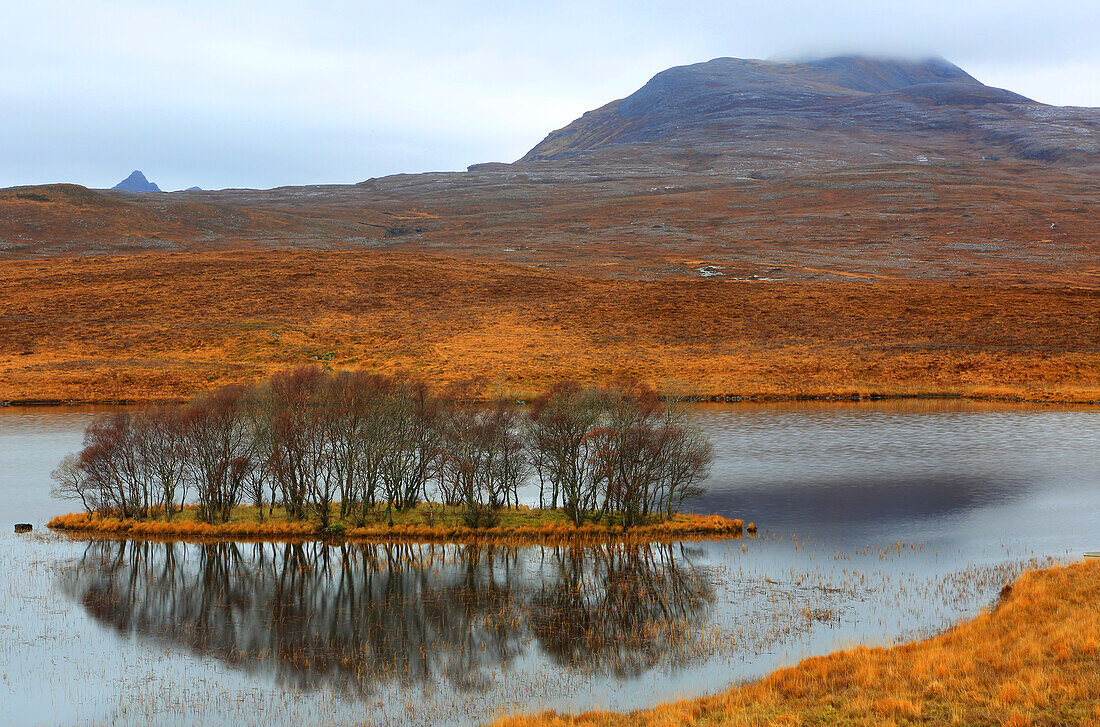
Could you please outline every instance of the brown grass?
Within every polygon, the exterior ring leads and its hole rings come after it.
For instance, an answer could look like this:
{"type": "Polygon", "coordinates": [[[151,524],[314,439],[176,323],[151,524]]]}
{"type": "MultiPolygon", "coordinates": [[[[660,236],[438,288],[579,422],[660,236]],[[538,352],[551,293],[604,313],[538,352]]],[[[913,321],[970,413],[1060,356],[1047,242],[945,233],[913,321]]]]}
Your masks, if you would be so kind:
{"type": "Polygon", "coordinates": [[[668,704],[629,714],[593,713],[571,716],[552,714],[501,719],[495,727],[575,727],[723,725],[1100,725],[1100,562],[1094,561],[1025,574],[1008,590],[999,606],[934,638],[890,648],[858,648],[807,660],[752,684],[736,687],[716,696],[668,704]]]}
{"type": "Polygon", "coordinates": [[[1100,400],[1100,290],[1052,285],[961,284],[923,281],[831,282],[737,282],[720,279],[635,281],[569,276],[503,264],[384,252],[263,251],[259,252],[151,254],[113,258],[8,261],[0,273],[0,400],[142,401],[183,398],[225,383],[255,379],[295,364],[327,360],[333,367],[388,372],[403,370],[442,384],[480,375],[485,395],[528,396],[553,381],[570,378],[598,382],[629,376],[689,395],[746,397],[951,396],[1058,401],[1100,400]]]}
{"type": "Polygon", "coordinates": [[[474,542],[503,540],[518,543],[549,543],[596,540],[656,541],[700,537],[738,537],[742,532],[742,521],[711,515],[678,514],[667,520],[625,529],[611,521],[574,526],[561,511],[521,507],[501,510],[498,525],[476,529],[463,525],[463,509],[435,504],[422,504],[406,512],[393,512],[393,525],[388,525],[383,509],[372,510],[364,527],[337,520],[341,528],[324,532],[316,521],[289,521],[284,510],[278,507],[261,524],[255,507],[243,506],[235,508],[228,523],[212,524],[196,521],[196,509],[186,508],[169,522],[159,518],[141,519],[123,519],[78,513],[56,516],[47,527],[75,534],[175,539],[180,540],[303,539],[324,537],[339,540],[364,541],[474,542]]]}

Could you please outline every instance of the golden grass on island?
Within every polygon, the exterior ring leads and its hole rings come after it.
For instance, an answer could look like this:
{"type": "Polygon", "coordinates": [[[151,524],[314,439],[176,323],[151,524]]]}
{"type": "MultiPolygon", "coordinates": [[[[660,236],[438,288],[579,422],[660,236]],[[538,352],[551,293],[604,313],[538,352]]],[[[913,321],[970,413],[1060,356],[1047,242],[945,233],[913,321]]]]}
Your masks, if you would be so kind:
{"type": "Polygon", "coordinates": [[[1011,726],[1100,725],[1100,562],[1090,561],[1025,574],[1005,592],[997,607],[934,638],[888,648],[857,648],[807,660],[756,682],[710,697],[678,702],[628,714],[593,712],[570,717],[553,713],[503,718],[494,727],[613,727],[636,725],[645,727],[795,725],[1006,725],[1011,726]]]}
{"type": "MultiPolygon", "coordinates": [[[[404,512],[392,511],[393,525],[389,524],[385,508],[374,508],[362,527],[349,519],[334,518],[327,531],[315,520],[291,521],[280,506],[260,522],[255,506],[241,506],[234,509],[228,523],[212,524],[196,520],[196,508],[186,507],[168,522],[162,518],[122,519],[85,513],[74,513],[58,516],[49,521],[48,527],[73,534],[84,535],[191,540],[285,539],[384,540],[404,540],[434,542],[464,542],[499,540],[521,543],[553,543],[578,540],[667,540],[733,537],[741,535],[744,529],[743,521],[715,515],[677,514],[669,518],[624,528],[612,517],[575,527],[562,511],[521,506],[500,510],[497,525],[472,528],[463,523],[463,508],[429,504],[421,504],[404,512]]],[[[756,525],[749,523],[749,533],[755,532],[756,525]]]]}

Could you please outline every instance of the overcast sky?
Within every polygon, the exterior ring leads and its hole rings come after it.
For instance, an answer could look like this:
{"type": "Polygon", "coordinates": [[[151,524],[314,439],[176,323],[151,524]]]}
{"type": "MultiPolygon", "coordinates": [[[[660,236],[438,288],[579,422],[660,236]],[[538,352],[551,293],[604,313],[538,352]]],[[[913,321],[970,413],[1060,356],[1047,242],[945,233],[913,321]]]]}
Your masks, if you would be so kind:
{"type": "Polygon", "coordinates": [[[353,182],[390,173],[463,169],[473,162],[516,159],[545,136],[587,110],[630,93],[661,69],[723,56],[762,58],[861,52],[944,56],[981,80],[1051,104],[1100,106],[1100,2],[1096,0],[845,0],[722,2],[593,0],[531,3],[315,0],[311,2],[208,0],[0,0],[0,186],[63,181],[107,188],[138,168],[164,189],[244,187],[353,182]]]}

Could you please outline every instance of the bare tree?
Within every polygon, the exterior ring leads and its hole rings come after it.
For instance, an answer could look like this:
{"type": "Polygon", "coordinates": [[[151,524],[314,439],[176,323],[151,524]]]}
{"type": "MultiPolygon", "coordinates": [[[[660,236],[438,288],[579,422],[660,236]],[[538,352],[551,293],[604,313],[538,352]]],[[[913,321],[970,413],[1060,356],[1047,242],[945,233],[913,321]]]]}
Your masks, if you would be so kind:
{"type": "Polygon", "coordinates": [[[246,391],[242,386],[228,386],[191,403],[182,415],[189,455],[188,466],[197,490],[199,519],[209,522],[224,522],[229,520],[232,510],[239,502],[244,481],[251,463],[248,430],[242,422],[239,405],[246,391]]]}
{"type": "MultiPolygon", "coordinates": [[[[271,424],[272,450],[271,464],[273,476],[279,481],[288,515],[293,519],[304,519],[308,506],[322,516],[327,527],[328,514],[312,499],[320,486],[328,496],[328,486],[321,483],[327,458],[325,446],[325,417],[321,395],[324,373],[319,367],[302,367],[273,376],[267,387],[273,413],[271,424]]],[[[331,498],[327,497],[325,507],[331,505],[331,498]]]]}
{"type": "Polygon", "coordinates": [[[387,457],[387,444],[393,426],[389,415],[398,385],[392,378],[379,375],[368,375],[360,378],[357,390],[357,406],[362,408],[363,414],[359,430],[361,437],[360,453],[359,490],[360,507],[357,517],[358,524],[364,524],[369,510],[375,506],[382,490],[383,470],[387,457]]]}
{"type": "Polygon", "coordinates": [[[381,446],[380,436],[385,424],[381,415],[384,410],[382,398],[390,394],[393,384],[387,377],[362,373],[340,372],[326,380],[324,389],[325,405],[327,409],[327,445],[329,452],[329,471],[339,490],[341,518],[354,515],[359,524],[365,522],[367,511],[375,502],[377,486],[380,478],[381,446]]]}
{"type": "Polygon", "coordinates": [[[382,485],[386,500],[387,517],[392,523],[392,509],[402,511],[414,507],[424,497],[427,482],[437,475],[441,455],[440,404],[422,382],[402,382],[387,399],[387,415],[391,426],[386,427],[384,446],[385,457],[380,468],[382,485]]]}
{"type": "Polygon", "coordinates": [[[98,499],[101,509],[112,512],[124,518],[142,515],[143,497],[141,475],[131,425],[131,414],[124,411],[101,416],[92,422],[85,432],[85,445],[80,454],[80,464],[91,484],[99,493],[98,499]]]}
{"type": "Polygon", "coordinates": [[[507,402],[473,403],[474,385],[455,386],[443,397],[435,395],[423,381],[357,373],[330,374],[318,367],[302,367],[277,374],[258,387],[227,387],[192,401],[183,411],[164,407],[102,415],[88,426],[80,456],[64,459],[54,474],[57,495],[78,498],[87,509],[129,517],[147,517],[161,510],[168,520],[182,508],[193,484],[200,520],[225,522],[243,498],[257,508],[260,520],[280,501],[291,519],[315,518],[327,529],[335,517],[365,525],[370,510],[384,503],[387,519],[428,499],[428,483],[437,481],[443,504],[465,506],[468,525],[483,526],[496,522],[501,509],[519,504],[519,489],[532,470],[538,475],[540,507],[561,508],[576,526],[590,519],[615,518],[626,527],[675,514],[686,499],[700,494],[714,455],[702,431],[690,424],[679,402],[662,404],[653,390],[632,383],[604,389],[567,382],[555,385],[523,414],[507,402]]]}
{"type": "Polygon", "coordinates": [[[265,494],[269,495],[267,505],[269,514],[273,512],[279,491],[278,482],[272,472],[273,445],[271,429],[272,409],[270,405],[270,397],[263,396],[260,389],[254,388],[242,400],[240,407],[243,423],[247,430],[250,457],[252,464],[243,483],[244,496],[257,510],[257,516],[260,522],[264,521],[265,494]]]}
{"type": "Polygon", "coordinates": [[[557,508],[560,495],[562,508],[574,524],[580,525],[597,506],[599,491],[599,472],[596,465],[594,431],[601,422],[605,407],[605,395],[594,388],[584,388],[570,381],[556,385],[532,403],[530,414],[530,441],[535,469],[540,480],[540,501],[545,508],[544,491],[547,484],[551,487],[550,508],[557,508]]]}
{"type": "Polygon", "coordinates": [[[164,407],[152,407],[133,416],[133,432],[140,459],[140,465],[144,473],[142,479],[150,483],[152,488],[150,495],[154,495],[167,520],[171,520],[173,514],[181,508],[187,493],[187,464],[189,455],[182,417],[177,409],[164,407]]]}
{"type": "Polygon", "coordinates": [[[661,468],[656,506],[668,518],[680,510],[685,500],[700,497],[705,493],[704,483],[708,476],[714,460],[713,446],[699,426],[688,422],[682,406],[676,401],[667,406],[661,433],[661,468]]]}
{"type": "Polygon", "coordinates": [[[497,523],[499,510],[517,497],[517,489],[527,470],[524,444],[519,427],[519,416],[514,410],[499,402],[487,407],[472,405],[448,407],[443,418],[443,448],[441,481],[450,498],[464,506],[466,522],[473,528],[497,523]]]}
{"type": "Polygon", "coordinates": [[[501,499],[504,506],[519,506],[519,488],[531,471],[531,463],[527,456],[526,427],[526,419],[515,409],[502,400],[498,400],[487,413],[487,425],[486,430],[490,440],[490,477],[501,494],[493,499],[498,503],[501,499]]]}
{"type": "Polygon", "coordinates": [[[98,509],[100,493],[94,483],[86,474],[81,465],[80,455],[71,453],[62,458],[58,465],[51,473],[51,477],[55,484],[50,490],[51,497],[61,499],[80,500],[82,505],[89,514],[98,509]]]}
{"type": "Polygon", "coordinates": [[[621,515],[623,527],[635,526],[649,513],[660,476],[664,452],[660,445],[661,409],[653,391],[641,387],[629,386],[615,389],[610,392],[606,424],[595,433],[598,468],[604,492],[602,512],[621,515]]]}

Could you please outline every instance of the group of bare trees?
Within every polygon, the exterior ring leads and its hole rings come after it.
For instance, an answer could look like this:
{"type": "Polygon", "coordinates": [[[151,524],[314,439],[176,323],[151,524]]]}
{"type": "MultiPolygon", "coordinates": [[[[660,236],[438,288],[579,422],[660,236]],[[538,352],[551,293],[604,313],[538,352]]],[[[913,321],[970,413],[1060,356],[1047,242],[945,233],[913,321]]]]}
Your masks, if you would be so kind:
{"type": "Polygon", "coordinates": [[[527,434],[532,465],[538,477],[541,506],[561,507],[578,526],[592,514],[617,514],[628,527],[654,515],[668,517],[678,512],[685,499],[703,494],[702,486],[713,460],[713,448],[700,429],[686,422],[682,407],[659,400],[652,390],[637,386],[621,386],[603,389],[566,382],[555,385],[531,404],[527,434]]]}
{"type": "Polygon", "coordinates": [[[562,382],[524,408],[504,402],[473,403],[458,390],[438,396],[421,381],[355,372],[328,373],[314,366],[283,372],[254,387],[230,386],[196,399],[182,408],[160,406],[103,415],[86,428],[83,451],[65,458],[54,473],[56,495],[80,499],[89,511],[110,512],[123,517],[173,517],[188,501],[196,504],[201,521],[225,522],[237,504],[255,505],[261,519],[279,504],[291,519],[315,518],[327,529],[335,518],[360,526],[380,511],[388,518],[429,499],[463,508],[469,526],[495,524],[500,509],[520,505],[520,487],[536,475],[540,507],[560,508],[578,525],[589,519],[616,518],[626,526],[676,513],[686,498],[697,495],[714,456],[702,432],[685,421],[683,411],[639,387],[597,388],[562,382]]]}

